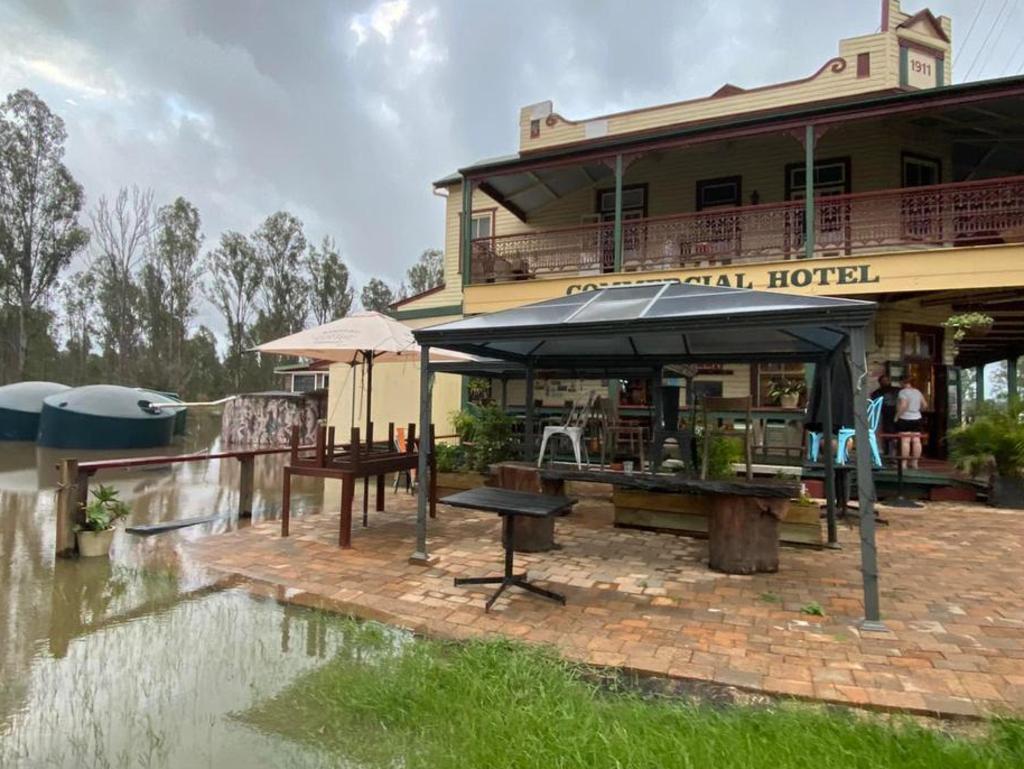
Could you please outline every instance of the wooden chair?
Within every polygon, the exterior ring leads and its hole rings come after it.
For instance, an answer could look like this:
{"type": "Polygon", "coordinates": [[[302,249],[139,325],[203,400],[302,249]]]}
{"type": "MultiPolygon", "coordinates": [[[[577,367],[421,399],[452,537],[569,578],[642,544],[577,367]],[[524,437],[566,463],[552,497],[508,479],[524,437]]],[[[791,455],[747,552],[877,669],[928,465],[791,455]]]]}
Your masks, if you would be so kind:
{"type": "Polygon", "coordinates": [[[615,403],[611,399],[604,397],[597,397],[594,404],[594,412],[600,424],[601,439],[601,467],[605,466],[605,453],[610,451],[610,460],[614,461],[614,456],[621,438],[628,440],[630,453],[638,453],[640,463],[638,470],[643,473],[645,465],[645,451],[646,431],[643,426],[622,422],[619,417],[615,403]]]}
{"type": "Polygon", "coordinates": [[[711,438],[715,435],[723,435],[729,437],[739,437],[743,439],[746,470],[746,480],[753,480],[752,467],[753,427],[752,396],[734,397],[715,397],[709,396],[702,399],[703,423],[703,448],[701,464],[701,479],[706,479],[708,473],[711,438]],[[744,414],[745,425],[742,434],[733,429],[713,424],[710,415],[716,412],[740,412],[744,414]]]}

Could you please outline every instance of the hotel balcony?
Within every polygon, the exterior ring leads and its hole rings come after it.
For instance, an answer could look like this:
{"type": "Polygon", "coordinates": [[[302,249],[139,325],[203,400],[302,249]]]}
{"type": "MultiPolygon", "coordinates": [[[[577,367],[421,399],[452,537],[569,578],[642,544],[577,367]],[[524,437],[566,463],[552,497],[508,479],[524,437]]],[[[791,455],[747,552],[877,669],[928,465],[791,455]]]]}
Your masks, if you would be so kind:
{"type": "MultiPolygon", "coordinates": [[[[614,221],[496,235],[472,239],[469,285],[630,272],[688,271],[811,258],[820,259],[1024,242],[1024,175],[999,178],[818,197],[814,205],[813,246],[807,248],[804,200],[711,209],[697,212],[628,219],[621,223],[621,255],[616,259],[614,221]]],[[[838,273],[832,283],[843,283],[843,272],[838,273]]]]}

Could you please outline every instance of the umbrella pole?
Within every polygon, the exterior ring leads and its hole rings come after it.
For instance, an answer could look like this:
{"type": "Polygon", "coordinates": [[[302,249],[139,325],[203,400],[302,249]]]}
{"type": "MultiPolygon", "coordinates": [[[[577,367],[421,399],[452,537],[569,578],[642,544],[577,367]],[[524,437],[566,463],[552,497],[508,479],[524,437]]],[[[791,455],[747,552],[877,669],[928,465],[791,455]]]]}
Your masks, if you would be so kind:
{"type": "MultiPolygon", "coordinates": [[[[366,362],[367,383],[366,404],[367,411],[366,416],[366,438],[368,442],[367,451],[372,453],[372,446],[369,442],[371,437],[371,430],[372,418],[371,414],[372,400],[373,351],[364,351],[363,355],[366,362]]],[[[363,526],[368,527],[368,511],[369,477],[364,475],[363,482],[363,526]]]]}

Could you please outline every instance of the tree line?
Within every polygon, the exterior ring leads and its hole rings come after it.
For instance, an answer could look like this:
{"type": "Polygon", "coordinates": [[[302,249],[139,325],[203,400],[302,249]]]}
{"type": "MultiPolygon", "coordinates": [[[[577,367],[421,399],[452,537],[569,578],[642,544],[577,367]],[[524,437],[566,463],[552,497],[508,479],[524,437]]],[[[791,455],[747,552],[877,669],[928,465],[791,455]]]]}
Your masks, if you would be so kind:
{"type": "MultiPolygon", "coordinates": [[[[33,92],[23,88],[7,97],[0,109],[0,382],[47,379],[71,385],[105,382],[177,392],[191,399],[275,387],[273,368],[286,360],[276,356],[260,357],[248,351],[257,344],[347,315],[355,305],[356,289],[333,237],[309,243],[300,220],[286,210],[272,213],[251,233],[225,231],[207,248],[199,209],[184,197],[158,204],[152,190],[125,186],[112,198],[101,196],[88,208],[84,191],[63,162],[66,133],[63,121],[33,92]],[[197,319],[204,300],[221,316],[226,331],[222,340],[197,319]]],[[[394,288],[381,278],[371,278],[358,294],[363,308],[381,311],[400,298],[429,289],[443,281],[442,251],[428,248],[406,274],[406,281],[394,288]]]]}

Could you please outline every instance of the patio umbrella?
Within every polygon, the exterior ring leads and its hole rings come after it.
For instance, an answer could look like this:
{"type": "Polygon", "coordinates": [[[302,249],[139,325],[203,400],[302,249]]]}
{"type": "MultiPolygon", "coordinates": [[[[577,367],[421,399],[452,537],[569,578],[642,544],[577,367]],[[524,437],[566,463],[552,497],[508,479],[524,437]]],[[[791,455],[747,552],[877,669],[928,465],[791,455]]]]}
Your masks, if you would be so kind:
{"type": "MultiPolygon", "coordinates": [[[[378,362],[411,362],[419,360],[420,350],[408,326],[382,313],[373,311],[360,311],[326,324],[261,344],[254,349],[262,353],[295,356],[354,365],[365,364],[367,376],[366,395],[366,430],[371,421],[373,363],[378,362]]],[[[436,361],[471,360],[473,356],[455,352],[431,350],[431,359],[436,361]]],[[[356,394],[353,384],[353,399],[356,394]]]]}
{"type": "MultiPolygon", "coordinates": [[[[384,359],[397,360],[417,360],[419,355],[419,349],[408,327],[396,320],[378,312],[362,311],[314,328],[308,329],[259,345],[255,349],[262,353],[288,355],[348,364],[352,366],[365,363],[367,372],[366,403],[366,428],[368,432],[371,419],[372,391],[372,367],[374,362],[384,359]]],[[[353,419],[354,423],[355,387],[353,382],[353,419]]]]}
{"type": "MultiPolygon", "coordinates": [[[[295,356],[348,364],[352,366],[364,364],[366,368],[366,435],[370,435],[373,363],[378,362],[410,362],[419,360],[420,350],[409,327],[391,317],[375,311],[360,311],[326,324],[261,344],[254,349],[262,353],[295,356]]],[[[431,350],[431,361],[473,359],[471,355],[450,351],[431,350]]],[[[366,492],[368,480],[364,478],[364,513],[367,505],[366,492]]],[[[353,381],[353,425],[355,409],[355,385],[353,381]]]]}
{"type": "Polygon", "coordinates": [[[824,404],[825,398],[825,366],[831,366],[831,396],[833,433],[841,427],[851,427],[854,423],[854,412],[853,393],[850,385],[851,375],[847,354],[833,354],[830,363],[821,363],[815,366],[815,370],[806,418],[806,428],[819,432],[824,430],[825,416],[824,404]]]}

